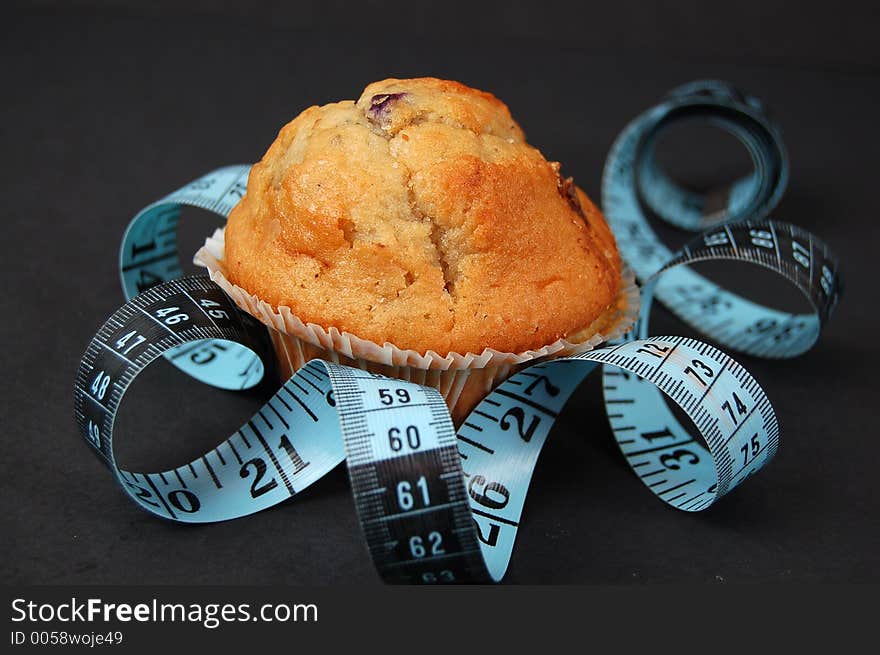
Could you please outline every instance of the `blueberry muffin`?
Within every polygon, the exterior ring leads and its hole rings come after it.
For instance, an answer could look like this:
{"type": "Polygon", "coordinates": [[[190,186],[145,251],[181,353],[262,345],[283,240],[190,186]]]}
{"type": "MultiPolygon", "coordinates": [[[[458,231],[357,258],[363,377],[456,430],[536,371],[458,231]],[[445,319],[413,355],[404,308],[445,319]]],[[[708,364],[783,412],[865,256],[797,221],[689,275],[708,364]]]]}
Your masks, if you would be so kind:
{"type": "Polygon", "coordinates": [[[505,105],[492,95],[455,82],[426,78],[409,80],[387,80],[369,85],[359,99],[308,108],[284,128],[250,176],[246,195],[231,213],[226,230],[226,261],[231,281],[275,306],[287,306],[304,321],[335,328],[369,340],[423,352],[480,352],[486,347],[513,353],[533,349],[573,334],[592,323],[612,305],[621,287],[621,264],[611,233],[600,212],[570,178],[561,177],[559,163],[549,162],[527,141],[505,105]]]}
{"type": "MultiPolygon", "coordinates": [[[[559,351],[558,343],[566,343],[568,353],[579,344],[595,345],[595,335],[622,329],[622,316],[633,314],[614,239],[600,211],[572,181],[528,142],[504,103],[492,95],[452,81],[424,78],[372,82],[357,100],[310,107],[285,126],[249,176],[246,195],[231,212],[212,272],[252,299],[238,304],[261,303],[261,311],[249,308],[274,329],[327,350],[381,365],[445,368],[479,368],[507,363],[500,377],[510,373],[510,364],[559,351]],[[516,357],[468,358],[465,365],[460,356],[488,351],[516,357]]],[[[500,382],[498,370],[483,379],[483,388],[500,382]]]]}

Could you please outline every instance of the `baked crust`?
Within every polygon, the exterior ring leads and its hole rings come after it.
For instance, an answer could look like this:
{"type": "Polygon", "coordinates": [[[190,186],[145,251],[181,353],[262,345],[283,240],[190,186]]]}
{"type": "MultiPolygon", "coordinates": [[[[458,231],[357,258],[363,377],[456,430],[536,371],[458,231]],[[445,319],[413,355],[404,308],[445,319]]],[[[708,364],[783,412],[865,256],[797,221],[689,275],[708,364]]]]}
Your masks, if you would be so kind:
{"type": "Polygon", "coordinates": [[[571,180],[560,177],[558,163],[548,162],[526,139],[504,104],[492,95],[451,81],[424,78],[408,80],[390,79],[368,85],[358,100],[310,107],[282,128],[276,140],[250,174],[246,195],[230,214],[226,230],[226,264],[231,281],[276,307],[287,305],[300,320],[420,352],[480,352],[487,347],[506,352],[521,352],[552,343],[592,324],[615,300],[621,285],[621,264],[612,235],[600,211],[571,180]]]}

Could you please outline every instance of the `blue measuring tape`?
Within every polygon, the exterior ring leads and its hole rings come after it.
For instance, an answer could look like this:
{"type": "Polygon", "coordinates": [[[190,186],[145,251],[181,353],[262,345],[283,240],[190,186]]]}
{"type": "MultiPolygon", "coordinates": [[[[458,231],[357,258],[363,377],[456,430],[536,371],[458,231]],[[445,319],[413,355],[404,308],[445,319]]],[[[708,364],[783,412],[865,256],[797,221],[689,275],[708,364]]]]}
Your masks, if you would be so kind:
{"type": "Polygon", "coordinates": [[[720,349],[680,336],[648,336],[648,318],[655,297],[684,321],[728,348],[759,356],[791,358],[812,346],[840,298],[837,262],[820,240],[795,226],[765,218],[781,197],[787,178],[787,162],[779,132],[764,114],[760,102],[719,81],[686,84],[628,125],[611,149],[603,179],[602,204],[623,256],[642,283],[642,306],[637,328],[626,340],[571,357],[541,361],[513,375],[486,396],[456,431],[442,396],[435,389],[315,359],[295,373],[247,423],[214,449],[176,469],[151,473],[125,471],[116,464],[112,441],[114,420],[125,391],[139,372],[161,355],[198,380],[226,389],[249,388],[261,379],[274,359],[266,328],[234,305],[207,276],[181,277],[175,233],[184,204],[226,215],[245,192],[249,166],[217,169],[139,212],[123,237],[120,260],[123,289],[130,300],[107,320],[87,347],[75,379],[75,416],[83,436],[135,503],[155,515],[182,522],[212,522],[244,516],[289,499],[345,460],[359,518],[371,555],[383,580],[396,583],[498,582],[507,570],[534,465],[553,424],[572,393],[595,368],[602,364],[605,404],[614,437],[634,472],[659,499],[683,511],[704,510],[770,461],[778,446],[779,426],[767,396],[748,372],[720,349]],[[703,196],[676,186],[653,161],[657,138],[667,126],[685,119],[707,121],[733,133],[750,152],[755,171],[723,191],[703,196]],[[808,298],[811,313],[787,314],[734,294],[688,268],[692,262],[732,259],[768,268],[787,279],[808,298]],[[644,206],[676,226],[702,232],[676,254],[665,247],[648,224],[644,206]],[[674,403],[693,424],[685,426],[666,401],[674,403]]]}

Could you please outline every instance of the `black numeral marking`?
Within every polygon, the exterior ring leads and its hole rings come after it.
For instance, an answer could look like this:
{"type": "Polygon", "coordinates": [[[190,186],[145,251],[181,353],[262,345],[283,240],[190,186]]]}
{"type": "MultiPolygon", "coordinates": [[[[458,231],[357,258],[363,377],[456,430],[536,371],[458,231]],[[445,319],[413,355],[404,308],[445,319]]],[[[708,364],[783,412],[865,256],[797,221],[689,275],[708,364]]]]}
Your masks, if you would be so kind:
{"type": "Polygon", "coordinates": [[[471,498],[481,505],[490,509],[503,509],[508,503],[510,494],[507,488],[498,482],[491,482],[487,484],[486,478],[481,475],[475,475],[470,478],[468,486],[468,492],[471,498]]]}
{"type": "Polygon", "coordinates": [[[738,425],[738,421],[734,412],[734,405],[736,410],[741,417],[748,413],[748,407],[741,401],[736,392],[733,392],[732,397],[734,403],[733,407],[729,401],[725,401],[721,406],[722,409],[727,411],[734,425],[738,425]]]}
{"type": "Polygon", "coordinates": [[[678,470],[681,468],[681,464],[695,465],[700,461],[698,456],[690,450],[683,449],[679,449],[670,454],[665,454],[659,457],[659,463],[667,469],[678,470]]]}
{"type": "Polygon", "coordinates": [[[411,402],[411,398],[408,390],[401,388],[395,389],[393,395],[390,389],[386,388],[382,388],[378,390],[380,401],[383,405],[390,406],[396,402],[400,404],[406,404],[411,402]]]}
{"type": "Polygon", "coordinates": [[[530,384],[524,389],[525,395],[532,396],[538,385],[542,385],[549,396],[554,397],[560,393],[560,389],[556,386],[552,384],[547,376],[540,375],[530,384]]]}
{"type": "Polygon", "coordinates": [[[654,357],[661,358],[670,350],[671,346],[667,345],[663,345],[653,342],[647,342],[637,350],[637,353],[642,353],[654,356],[654,357]]]}
{"type": "Polygon", "coordinates": [[[200,509],[201,505],[199,499],[193,492],[185,489],[179,489],[173,491],[168,494],[168,500],[178,510],[185,513],[195,513],[200,509]]]}
{"type": "Polygon", "coordinates": [[[501,429],[505,431],[509,430],[513,425],[509,419],[513,419],[515,421],[518,433],[524,442],[528,443],[531,439],[541,420],[539,416],[534,414],[526,427],[526,415],[524,410],[520,407],[512,407],[503,415],[499,422],[501,429]]]}
{"type": "Polygon", "coordinates": [[[488,536],[484,536],[479,523],[474,519],[474,523],[478,538],[482,542],[491,547],[496,547],[500,531],[500,526],[495,523],[490,523],[488,536]]]}
{"type": "Polygon", "coordinates": [[[286,453],[294,466],[293,473],[295,475],[309,465],[309,462],[304,462],[302,458],[298,453],[290,441],[286,434],[281,437],[279,445],[286,453]]]}
{"type": "Polygon", "coordinates": [[[389,445],[392,451],[397,452],[401,451],[406,444],[412,450],[417,450],[421,444],[420,436],[418,428],[414,425],[409,425],[403,431],[399,428],[395,427],[390,428],[388,432],[389,445]]]}
{"type": "Polygon", "coordinates": [[[751,438],[749,442],[740,447],[744,457],[743,466],[747,465],[751,457],[752,459],[757,456],[761,449],[761,444],[758,438],[758,433],[756,432],[751,438]]]}
{"type": "Polygon", "coordinates": [[[684,369],[685,374],[691,374],[702,386],[707,386],[707,383],[703,377],[710,378],[714,377],[714,370],[702,361],[698,359],[693,359],[691,365],[684,369]]]}
{"type": "Polygon", "coordinates": [[[240,478],[247,478],[250,474],[250,467],[253,467],[255,475],[251,485],[250,492],[252,498],[256,498],[272,490],[278,486],[277,480],[273,477],[267,482],[261,485],[260,482],[266,472],[267,468],[265,461],[261,458],[257,457],[247,461],[241,466],[240,473],[240,478]]]}

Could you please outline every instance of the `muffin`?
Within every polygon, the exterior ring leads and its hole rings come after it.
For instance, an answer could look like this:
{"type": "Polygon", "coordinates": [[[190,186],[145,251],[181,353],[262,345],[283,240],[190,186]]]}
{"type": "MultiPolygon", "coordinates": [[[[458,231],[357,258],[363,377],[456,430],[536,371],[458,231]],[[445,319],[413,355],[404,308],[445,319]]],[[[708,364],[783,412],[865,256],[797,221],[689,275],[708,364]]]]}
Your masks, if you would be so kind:
{"type": "Polygon", "coordinates": [[[424,78],[375,82],[366,87],[358,100],[310,107],[285,126],[249,176],[246,194],[230,214],[224,231],[208,241],[197,257],[236,302],[268,325],[286,376],[315,356],[434,386],[442,392],[458,423],[487,392],[527,360],[586,350],[630,326],[635,306],[632,280],[624,275],[613,236],[600,212],[573,180],[529,144],[505,104],[492,95],[452,81],[424,78]]]}

